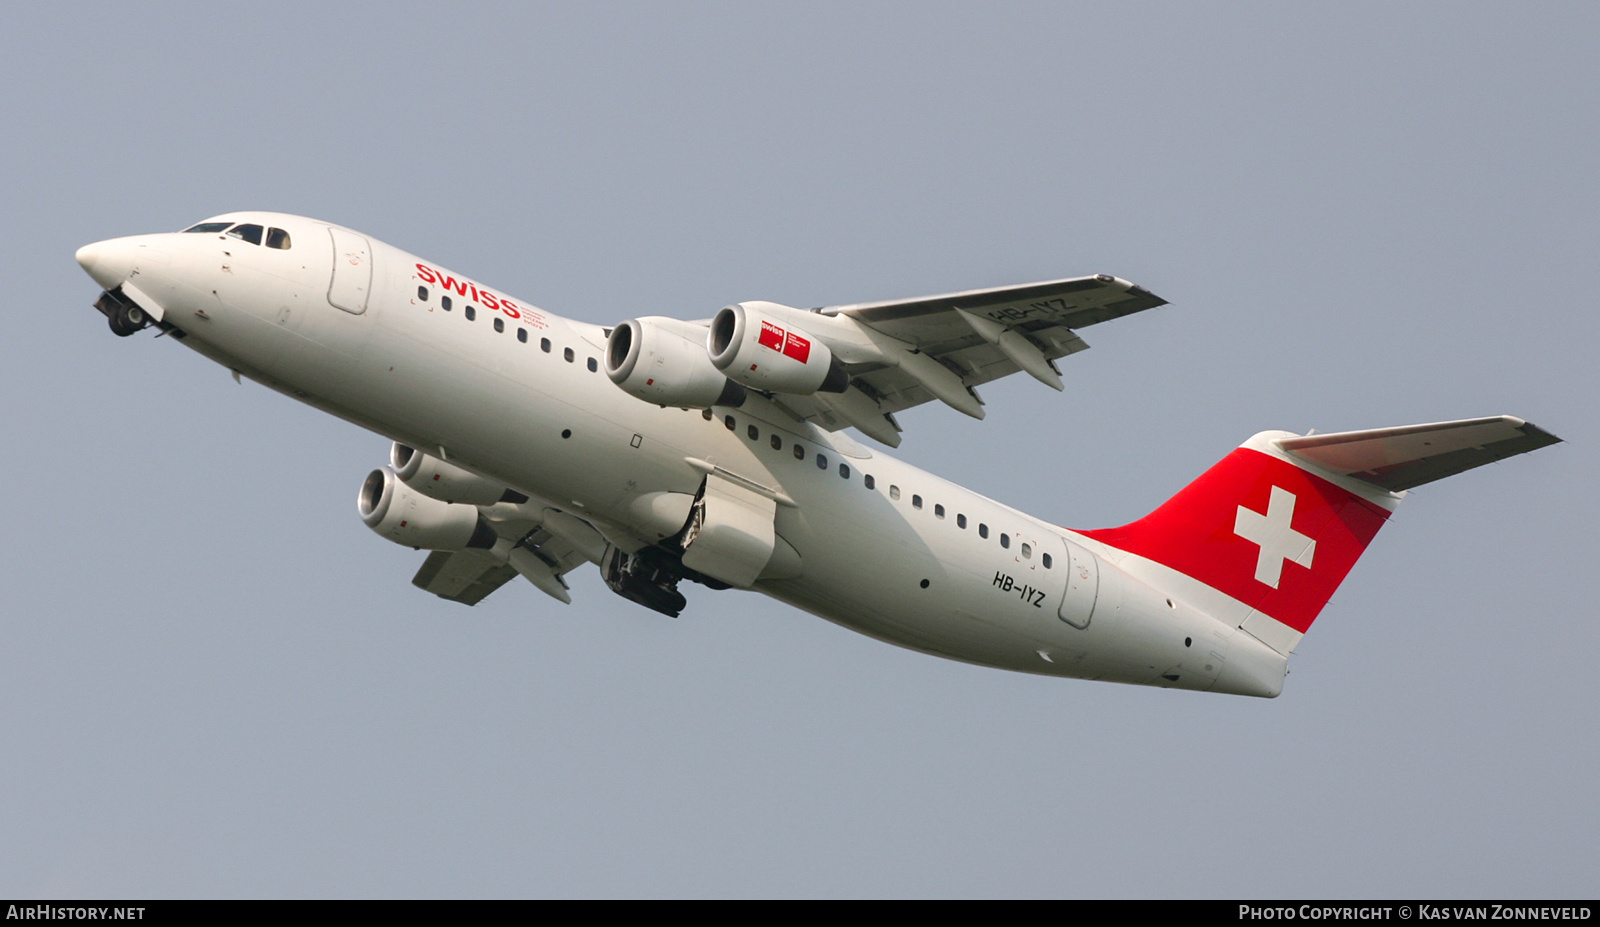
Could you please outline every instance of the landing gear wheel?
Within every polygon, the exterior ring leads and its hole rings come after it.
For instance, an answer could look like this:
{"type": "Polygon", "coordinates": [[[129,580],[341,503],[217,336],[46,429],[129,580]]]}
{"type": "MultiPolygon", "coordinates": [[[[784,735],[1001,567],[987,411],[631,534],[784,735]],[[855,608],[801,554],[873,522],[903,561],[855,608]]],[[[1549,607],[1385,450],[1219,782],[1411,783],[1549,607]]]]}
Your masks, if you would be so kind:
{"type": "Polygon", "coordinates": [[[116,335],[123,337],[131,335],[147,326],[149,320],[144,310],[136,305],[121,305],[115,312],[108,316],[108,322],[111,329],[116,335]]]}

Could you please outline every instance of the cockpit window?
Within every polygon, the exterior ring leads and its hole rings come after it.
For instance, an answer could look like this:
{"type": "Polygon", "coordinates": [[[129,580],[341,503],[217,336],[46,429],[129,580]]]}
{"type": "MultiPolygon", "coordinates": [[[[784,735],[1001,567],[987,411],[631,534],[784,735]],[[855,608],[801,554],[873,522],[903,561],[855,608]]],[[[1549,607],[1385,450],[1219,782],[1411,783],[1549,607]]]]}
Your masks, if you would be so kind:
{"type": "Polygon", "coordinates": [[[195,225],[183,231],[187,233],[219,233],[229,228],[232,223],[228,222],[206,222],[195,225]]]}
{"type": "Polygon", "coordinates": [[[283,250],[288,250],[291,246],[289,233],[282,229],[274,227],[268,229],[266,237],[266,247],[283,250]]]}
{"type": "Polygon", "coordinates": [[[261,244],[263,232],[263,226],[254,224],[241,224],[229,230],[226,234],[231,237],[239,238],[255,245],[261,244]]]}

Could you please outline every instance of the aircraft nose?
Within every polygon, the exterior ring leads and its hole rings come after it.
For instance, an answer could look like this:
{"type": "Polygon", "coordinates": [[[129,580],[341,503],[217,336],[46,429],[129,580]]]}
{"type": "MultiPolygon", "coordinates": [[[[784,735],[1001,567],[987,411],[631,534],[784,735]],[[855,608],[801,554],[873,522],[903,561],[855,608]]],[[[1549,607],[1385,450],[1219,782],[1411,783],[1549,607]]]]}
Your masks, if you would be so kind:
{"type": "Polygon", "coordinates": [[[88,275],[106,289],[113,289],[126,279],[133,267],[133,256],[131,247],[123,240],[115,239],[87,244],[76,251],[76,260],[88,275]]]}
{"type": "Polygon", "coordinates": [[[93,276],[97,264],[100,247],[99,243],[91,243],[78,249],[75,256],[77,261],[85,272],[93,276]]]}

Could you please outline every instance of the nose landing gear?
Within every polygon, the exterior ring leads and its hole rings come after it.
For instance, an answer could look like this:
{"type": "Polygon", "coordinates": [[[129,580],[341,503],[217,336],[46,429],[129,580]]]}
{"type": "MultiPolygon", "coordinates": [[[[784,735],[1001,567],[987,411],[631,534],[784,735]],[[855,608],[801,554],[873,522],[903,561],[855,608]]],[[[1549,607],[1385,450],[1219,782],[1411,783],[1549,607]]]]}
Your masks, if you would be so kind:
{"type": "Polygon", "coordinates": [[[106,316],[112,332],[119,336],[126,337],[146,328],[151,322],[145,310],[116,291],[105,291],[93,305],[106,316]]]}
{"type": "Polygon", "coordinates": [[[113,332],[119,336],[129,336],[142,329],[148,324],[148,320],[143,310],[136,306],[123,306],[116,312],[108,317],[109,326],[113,332]]]}

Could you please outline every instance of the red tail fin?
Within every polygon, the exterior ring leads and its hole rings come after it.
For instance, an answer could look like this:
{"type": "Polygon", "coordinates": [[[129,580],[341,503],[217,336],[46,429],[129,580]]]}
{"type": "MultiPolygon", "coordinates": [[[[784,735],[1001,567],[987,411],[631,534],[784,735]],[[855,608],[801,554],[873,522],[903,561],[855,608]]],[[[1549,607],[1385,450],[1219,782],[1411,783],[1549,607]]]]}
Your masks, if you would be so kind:
{"type": "Polygon", "coordinates": [[[1271,431],[1255,436],[1146,517],[1122,527],[1081,532],[1087,536],[1176,570],[1228,596],[1303,635],[1386,520],[1399,497],[1346,480],[1347,489],[1295,462],[1271,443],[1289,434],[1271,431]]]}
{"type": "Polygon", "coordinates": [[[1081,533],[1194,580],[1223,595],[1207,605],[1219,619],[1242,616],[1237,625],[1286,654],[1304,634],[1409,488],[1559,442],[1559,438],[1517,417],[1494,417],[1313,436],[1269,431],[1256,435],[1144,519],[1120,527],[1081,533]]]}

